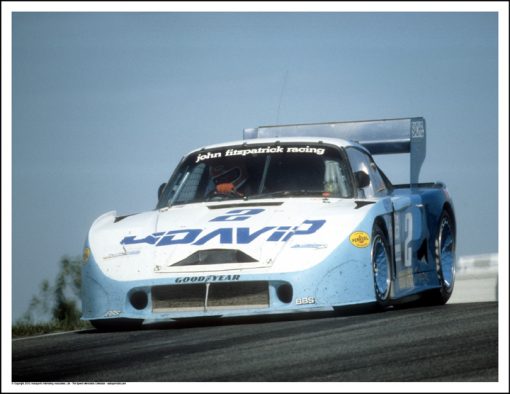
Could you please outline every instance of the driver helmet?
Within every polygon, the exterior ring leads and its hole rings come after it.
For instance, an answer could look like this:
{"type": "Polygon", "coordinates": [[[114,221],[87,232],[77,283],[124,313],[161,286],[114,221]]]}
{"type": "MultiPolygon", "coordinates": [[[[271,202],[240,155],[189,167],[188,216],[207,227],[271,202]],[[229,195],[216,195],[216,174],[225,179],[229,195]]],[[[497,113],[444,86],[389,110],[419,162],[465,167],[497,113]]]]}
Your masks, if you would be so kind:
{"type": "Polygon", "coordinates": [[[215,185],[216,190],[219,192],[227,192],[236,191],[247,181],[247,172],[243,163],[219,163],[211,165],[210,170],[210,176],[215,185]]]}

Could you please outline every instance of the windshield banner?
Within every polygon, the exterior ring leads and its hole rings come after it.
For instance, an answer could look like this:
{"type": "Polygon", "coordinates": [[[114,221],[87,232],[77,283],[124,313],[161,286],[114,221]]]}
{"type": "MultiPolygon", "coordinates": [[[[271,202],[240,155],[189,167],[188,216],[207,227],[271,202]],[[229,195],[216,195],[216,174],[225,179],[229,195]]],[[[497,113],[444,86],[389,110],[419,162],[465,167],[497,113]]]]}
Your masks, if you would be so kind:
{"type": "Polygon", "coordinates": [[[239,149],[231,148],[224,151],[201,153],[197,154],[195,163],[210,159],[214,159],[223,157],[244,156],[258,154],[269,154],[294,153],[298,154],[303,153],[312,153],[318,155],[323,155],[325,151],[325,148],[305,146],[286,146],[274,145],[265,147],[249,148],[239,149]]]}

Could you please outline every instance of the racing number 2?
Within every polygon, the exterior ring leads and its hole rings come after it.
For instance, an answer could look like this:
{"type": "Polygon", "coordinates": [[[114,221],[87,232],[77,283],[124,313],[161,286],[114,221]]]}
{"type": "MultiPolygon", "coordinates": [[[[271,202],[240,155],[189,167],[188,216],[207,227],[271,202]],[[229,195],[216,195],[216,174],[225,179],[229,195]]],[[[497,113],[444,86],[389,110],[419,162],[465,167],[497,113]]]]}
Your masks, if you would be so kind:
{"type": "Polygon", "coordinates": [[[400,231],[400,222],[401,215],[395,215],[396,222],[395,225],[397,233],[396,235],[395,242],[396,251],[395,256],[398,264],[402,258],[402,247],[404,250],[404,267],[412,267],[412,247],[411,243],[413,238],[413,227],[412,212],[406,212],[403,216],[404,225],[403,228],[403,234],[400,231]],[[401,233],[403,235],[404,236],[400,237],[401,233]]]}
{"type": "Polygon", "coordinates": [[[210,220],[210,222],[237,221],[242,221],[247,219],[254,215],[264,211],[264,209],[259,209],[236,209],[226,212],[226,215],[222,215],[214,218],[210,220]]]}
{"type": "Polygon", "coordinates": [[[405,250],[404,257],[404,267],[412,267],[412,248],[411,244],[413,233],[413,226],[412,215],[409,211],[405,215],[404,220],[405,224],[404,229],[406,236],[404,246],[405,250]]]}

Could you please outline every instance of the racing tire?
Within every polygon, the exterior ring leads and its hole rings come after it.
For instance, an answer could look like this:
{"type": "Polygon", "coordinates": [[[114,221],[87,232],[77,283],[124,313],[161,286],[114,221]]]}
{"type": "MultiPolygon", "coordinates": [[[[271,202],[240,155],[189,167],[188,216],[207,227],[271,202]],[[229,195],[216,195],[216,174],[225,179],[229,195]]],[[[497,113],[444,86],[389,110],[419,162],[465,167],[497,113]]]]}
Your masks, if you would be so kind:
{"type": "Polygon", "coordinates": [[[392,282],[391,279],[391,257],[389,243],[385,234],[379,225],[375,224],[372,233],[371,254],[371,260],[374,285],[374,289],[377,305],[380,309],[386,307],[389,303],[392,282]]]}
{"type": "Polygon", "coordinates": [[[435,239],[434,252],[435,270],[440,287],[429,292],[426,300],[429,305],[443,305],[448,301],[453,291],[455,279],[455,230],[450,213],[445,209],[440,216],[438,228],[435,239]]]}
{"type": "Polygon", "coordinates": [[[104,319],[92,320],[90,321],[94,328],[100,331],[129,331],[136,330],[140,329],[142,325],[144,320],[142,319],[117,318],[115,319],[104,319]]]}

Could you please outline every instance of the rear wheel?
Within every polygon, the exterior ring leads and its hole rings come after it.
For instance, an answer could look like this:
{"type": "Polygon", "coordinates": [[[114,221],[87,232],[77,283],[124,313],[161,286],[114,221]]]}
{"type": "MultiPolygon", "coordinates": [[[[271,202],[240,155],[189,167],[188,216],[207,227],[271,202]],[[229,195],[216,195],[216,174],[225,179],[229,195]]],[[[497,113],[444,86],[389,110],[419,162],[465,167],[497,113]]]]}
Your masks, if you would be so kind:
{"type": "Polygon", "coordinates": [[[372,235],[372,246],[371,255],[375,294],[378,305],[383,307],[388,304],[391,288],[391,276],[390,253],[389,244],[386,236],[382,229],[377,225],[375,224],[372,235]]]}
{"type": "Polygon", "coordinates": [[[432,304],[437,305],[441,305],[446,303],[450,297],[453,291],[455,279],[455,231],[452,219],[448,211],[444,210],[441,215],[435,241],[435,268],[437,277],[440,287],[432,291],[427,301],[432,304]]]}
{"type": "Polygon", "coordinates": [[[91,324],[98,330],[103,331],[125,331],[138,330],[142,325],[143,319],[116,318],[118,319],[106,319],[90,320],[91,324]]]}

